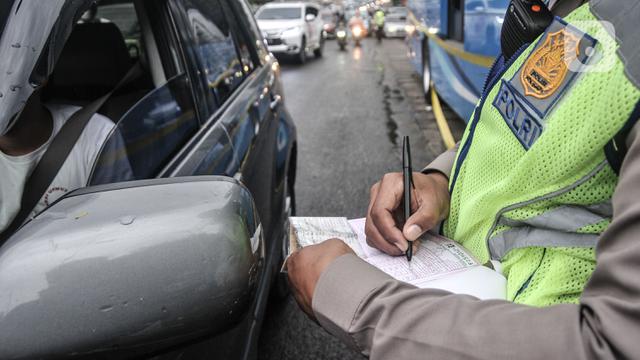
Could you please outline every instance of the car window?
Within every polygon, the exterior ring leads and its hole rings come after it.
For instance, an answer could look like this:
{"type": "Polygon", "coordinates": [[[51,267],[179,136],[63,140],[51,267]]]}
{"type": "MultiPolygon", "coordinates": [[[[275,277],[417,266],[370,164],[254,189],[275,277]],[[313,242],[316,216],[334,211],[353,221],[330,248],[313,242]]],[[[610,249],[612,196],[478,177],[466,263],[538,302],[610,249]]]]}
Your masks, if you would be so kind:
{"type": "Polygon", "coordinates": [[[209,107],[212,113],[223,104],[226,100],[241,83],[244,77],[243,61],[246,54],[239,58],[226,16],[221,4],[218,0],[183,0],[182,2],[186,10],[189,21],[194,42],[193,46],[202,75],[207,87],[213,96],[210,100],[209,107]]]}
{"type": "Polygon", "coordinates": [[[250,39],[255,45],[257,51],[258,61],[263,62],[265,61],[269,54],[269,52],[264,43],[261,33],[252,13],[250,9],[245,0],[240,0],[236,2],[241,6],[243,15],[240,20],[241,24],[248,30],[247,32],[250,39]]]}
{"type": "Polygon", "coordinates": [[[133,107],[118,123],[116,128],[103,148],[96,164],[91,181],[91,185],[105,184],[117,181],[145,179],[155,177],[158,173],[183,145],[190,136],[197,128],[197,123],[195,108],[192,98],[189,82],[185,73],[177,76],[170,80],[163,86],[151,92],[133,107]]]}
{"type": "Polygon", "coordinates": [[[260,10],[256,16],[257,19],[262,20],[286,20],[297,19],[301,18],[301,7],[277,7],[275,8],[264,8],[260,10]]]}
{"type": "Polygon", "coordinates": [[[236,16],[231,9],[228,9],[228,19],[230,19],[231,29],[238,56],[242,65],[243,73],[247,74],[251,73],[255,67],[252,57],[252,44],[251,44],[253,37],[250,35],[246,21],[236,16]]]}
{"type": "Polygon", "coordinates": [[[123,3],[121,4],[113,4],[100,6],[95,9],[85,13],[81,22],[112,22],[117,26],[123,35],[129,51],[132,58],[136,59],[141,56],[140,52],[142,51],[141,42],[141,34],[140,27],[133,3],[123,3]]]}
{"type": "Polygon", "coordinates": [[[1,36],[3,32],[8,18],[11,13],[11,10],[13,6],[13,0],[7,0],[0,2],[0,36],[1,36]]]}
{"type": "Polygon", "coordinates": [[[312,6],[307,6],[309,7],[306,7],[305,15],[311,14],[317,17],[318,13],[318,9],[312,6]]]}
{"type": "Polygon", "coordinates": [[[402,22],[406,21],[406,17],[401,15],[395,14],[394,14],[386,17],[386,21],[389,22],[402,22]]]}
{"type": "MultiPolygon", "coordinates": [[[[151,28],[141,32],[138,11],[131,2],[100,6],[82,17],[74,32],[80,30],[84,27],[94,27],[99,35],[100,28],[117,26],[121,33],[120,45],[129,56],[129,68],[137,62],[143,73],[123,89],[113,94],[100,111],[117,124],[103,147],[94,167],[90,184],[95,185],[129,180],[153,178],[176,154],[199,128],[191,86],[186,73],[182,70],[163,84],[154,85],[145,58],[143,33],[158,39],[168,37],[168,28],[162,20],[154,25],[146,24],[151,28]]],[[[94,45],[107,51],[106,55],[114,56],[115,44],[98,43],[94,45]]],[[[154,2],[158,7],[162,7],[165,2],[154,2]]],[[[164,62],[173,61],[173,56],[162,60],[164,62]]],[[[88,42],[94,37],[87,37],[88,42]]],[[[86,43],[85,48],[92,46],[86,43]]],[[[80,66],[75,58],[74,63],[80,66]]]]}

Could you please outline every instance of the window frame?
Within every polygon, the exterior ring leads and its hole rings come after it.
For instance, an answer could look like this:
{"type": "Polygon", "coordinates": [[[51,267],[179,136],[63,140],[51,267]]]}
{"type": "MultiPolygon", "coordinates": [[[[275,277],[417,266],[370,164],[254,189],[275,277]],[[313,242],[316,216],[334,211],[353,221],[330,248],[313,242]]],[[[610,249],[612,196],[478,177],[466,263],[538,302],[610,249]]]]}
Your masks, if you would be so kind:
{"type": "Polygon", "coordinates": [[[169,49],[179,49],[177,36],[173,30],[175,24],[165,1],[146,0],[142,3],[142,7],[136,6],[137,11],[144,11],[149,23],[150,29],[155,40],[160,58],[164,71],[167,80],[172,78],[185,72],[186,68],[184,60],[184,55],[178,50],[175,54],[169,49]]]}
{"type": "MultiPolygon", "coordinates": [[[[248,46],[252,62],[254,66],[252,71],[245,73],[245,78],[242,82],[246,81],[249,74],[256,71],[261,67],[263,63],[258,54],[256,48],[257,44],[254,43],[252,39],[253,38],[249,32],[251,25],[247,23],[248,19],[245,18],[246,13],[241,9],[236,8],[240,5],[238,4],[234,6],[234,1],[223,0],[219,0],[227,16],[234,21],[229,21],[228,23],[234,38],[238,36],[241,37],[241,41],[248,46]]],[[[242,59],[240,52],[238,40],[234,41],[234,43],[239,58],[242,59]]],[[[262,39],[256,37],[255,41],[262,41],[262,39]]]]}
{"type": "Polygon", "coordinates": [[[305,13],[304,11],[305,21],[306,19],[306,15],[311,14],[313,14],[313,12],[308,11],[311,10],[315,12],[316,19],[319,15],[319,11],[320,12],[319,8],[316,7],[312,5],[305,5],[305,13]]]}
{"type": "Polygon", "coordinates": [[[464,35],[465,5],[465,0],[447,0],[447,38],[453,41],[464,42],[464,35]]]}
{"type": "MultiPolygon", "coordinates": [[[[188,46],[188,42],[195,42],[194,36],[183,0],[167,0],[172,6],[176,23],[176,29],[179,45],[191,70],[190,80],[191,80],[196,93],[195,98],[198,103],[197,108],[202,109],[200,118],[202,127],[218,116],[215,115],[244,87],[248,74],[243,73],[242,81],[235,87],[231,93],[222,103],[218,103],[217,99],[211,93],[201,76],[202,68],[197,53],[189,54],[188,46]],[[213,96],[216,107],[211,109],[209,103],[210,103],[209,94],[213,96]]],[[[233,44],[236,58],[240,61],[240,56],[235,37],[235,22],[227,20],[227,24],[233,44]]],[[[231,16],[227,3],[223,0],[218,0],[226,17],[231,16]]],[[[252,59],[254,66],[254,72],[259,64],[252,59]]]]}
{"type": "Polygon", "coordinates": [[[246,0],[238,0],[236,1],[230,1],[229,4],[230,10],[234,12],[237,18],[241,22],[243,26],[240,26],[240,30],[244,33],[248,40],[248,43],[252,44],[251,51],[255,59],[256,70],[259,70],[258,67],[264,66],[268,61],[267,57],[270,57],[270,53],[265,43],[265,41],[258,25],[254,14],[252,13],[248,3],[246,0]],[[255,37],[255,45],[251,42],[255,37]],[[261,57],[260,51],[263,53],[261,57]]]}
{"type": "Polygon", "coordinates": [[[188,41],[194,41],[191,34],[189,22],[183,6],[180,2],[182,0],[166,0],[162,1],[152,0],[146,0],[149,2],[164,3],[167,14],[170,21],[168,28],[170,28],[171,35],[175,40],[175,46],[180,55],[180,60],[184,64],[184,68],[189,80],[193,98],[196,106],[197,117],[201,128],[205,124],[212,115],[208,105],[208,101],[205,96],[207,89],[201,78],[199,65],[194,60],[196,54],[189,54],[186,43],[188,41]]]}

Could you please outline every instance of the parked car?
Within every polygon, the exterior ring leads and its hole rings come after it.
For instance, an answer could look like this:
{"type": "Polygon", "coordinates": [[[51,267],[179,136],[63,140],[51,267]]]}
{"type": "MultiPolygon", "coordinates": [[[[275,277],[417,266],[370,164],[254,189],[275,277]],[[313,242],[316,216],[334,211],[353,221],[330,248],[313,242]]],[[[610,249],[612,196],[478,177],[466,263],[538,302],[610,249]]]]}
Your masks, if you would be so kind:
{"type": "Polygon", "coordinates": [[[312,51],[317,58],[322,56],[324,43],[323,28],[323,21],[319,15],[320,9],[316,4],[301,2],[286,2],[282,3],[269,3],[262,6],[256,13],[258,24],[267,42],[269,51],[276,55],[287,55],[294,56],[299,63],[305,63],[307,58],[307,51],[312,51]]]}
{"type": "Polygon", "coordinates": [[[409,18],[416,31],[412,32],[408,38],[410,59],[416,72],[422,76],[424,92],[429,99],[432,83],[440,97],[456,112],[458,116],[466,121],[470,118],[480,96],[489,69],[495,58],[500,52],[500,33],[509,0],[408,0],[407,5],[411,11],[409,18]]]}
{"type": "Polygon", "coordinates": [[[407,34],[406,30],[407,22],[407,16],[396,13],[386,15],[383,30],[384,28],[384,36],[390,38],[395,37],[404,38],[407,34]]]}
{"type": "Polygon", "coordinates": [[[257,342],[271,289],[284,290],[279,273],[288,240],[288,216],[295,210],[296,129],[284,105],[278,64],[270,54],[246,3],[241,0],[5,0],[0,8],[0,53],[5,67],[15,64],[10,83],[1,83],[0,114],[10,111],[5,104],[21,99],[25,84],[42,90],[48,101],[84,105],[111,91],[132,67],[141,67],[141,75],[110,96],[99,112],[117,124],[93,167],[90,185],[67,194],[13,234],[0,248],[0,359],[128,358],[177,359],[255,359],[257,342]],[[125,164],[130,170],[125,177],[115,176],[125,164]],[[78,19],[89,10],[92,15],[78,19]]]}

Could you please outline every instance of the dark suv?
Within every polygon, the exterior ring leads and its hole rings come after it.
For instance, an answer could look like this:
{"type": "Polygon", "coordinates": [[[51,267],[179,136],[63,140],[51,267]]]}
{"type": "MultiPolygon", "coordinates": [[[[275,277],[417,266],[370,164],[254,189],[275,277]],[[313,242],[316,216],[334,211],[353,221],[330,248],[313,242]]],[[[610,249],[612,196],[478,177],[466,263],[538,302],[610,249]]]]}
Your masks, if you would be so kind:
{"type": "MultiPolygon", "coordinates": [[[[4,61],[20,64],[33,57],[38,61],[27,83],[43,86],[45,99],[83,106],[112,90],[134,65],[142,70],[135,79],[111,95],[99,112],[117,124],[93,167],[89,186],[67,194],[14,234],[0,249],[0,358],[112,358],[197,359],[255,357],[255,348],[269,292],[277,278],[288,238],[288,218],[295,206],[296,130],[284,105],[278,62],[270,55],[245,0],[4,0],[0,10],[0,28],[23,33],[24,42],[0,51],[4,61]]],[[[0,84],[0,93],[10,95],[16,84],[0,84]]]]}

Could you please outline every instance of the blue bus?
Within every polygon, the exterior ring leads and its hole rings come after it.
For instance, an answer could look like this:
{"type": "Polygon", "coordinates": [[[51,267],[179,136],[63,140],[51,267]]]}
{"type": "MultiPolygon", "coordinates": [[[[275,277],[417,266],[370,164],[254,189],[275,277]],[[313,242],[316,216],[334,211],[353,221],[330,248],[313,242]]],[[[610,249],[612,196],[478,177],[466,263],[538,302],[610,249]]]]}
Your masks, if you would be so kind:
{"type": "Polygon", "coordinates": [[[409,21],[416,29],[408,35],[409,56],[411,62],[418,74],[422,75],[425,95],[430,95],[432,85],[439,95],[463,120],[468,121],[481,94],[485,78],[495,58],[500,53],[500,32],[509,0],[407,0],[409,11],[409,21]]]}

